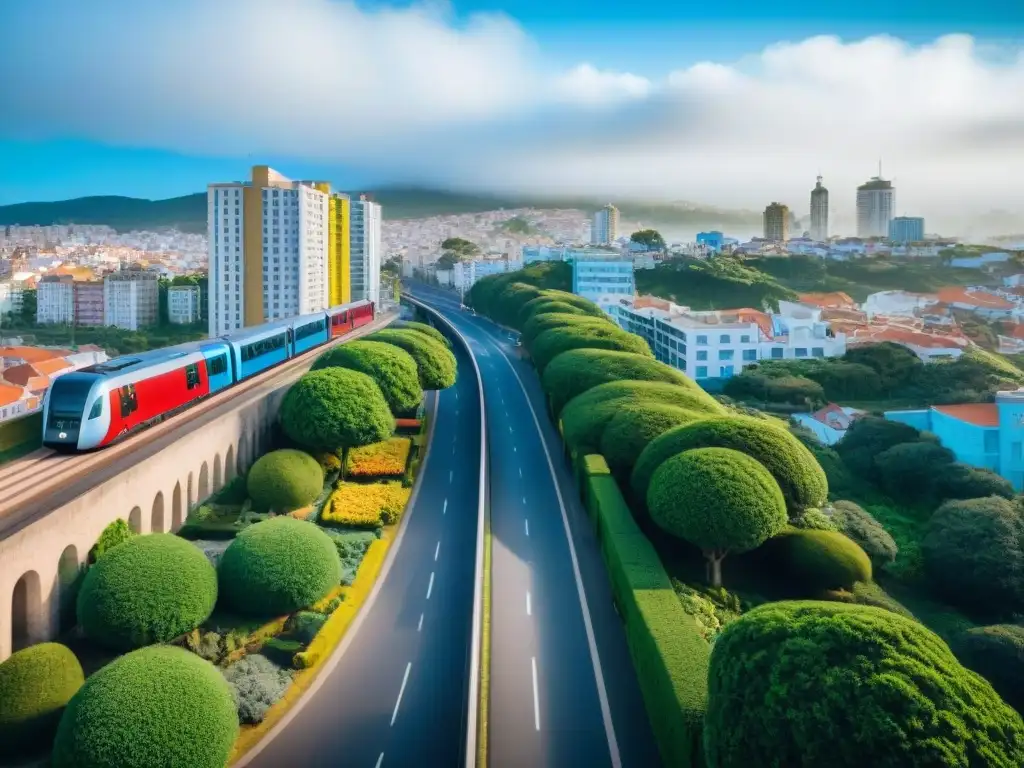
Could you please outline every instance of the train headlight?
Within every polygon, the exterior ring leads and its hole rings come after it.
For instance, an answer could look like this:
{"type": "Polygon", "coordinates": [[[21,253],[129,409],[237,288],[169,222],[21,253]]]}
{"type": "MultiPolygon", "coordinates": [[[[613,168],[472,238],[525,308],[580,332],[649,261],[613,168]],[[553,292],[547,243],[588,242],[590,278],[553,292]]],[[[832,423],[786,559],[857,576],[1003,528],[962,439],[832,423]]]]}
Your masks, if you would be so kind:
{"type": "Polygon", "coordinates": [[[65,439],[67,438],[67,434],[64,432],[60,432],[58,435],[59,439],[65,439]]]}

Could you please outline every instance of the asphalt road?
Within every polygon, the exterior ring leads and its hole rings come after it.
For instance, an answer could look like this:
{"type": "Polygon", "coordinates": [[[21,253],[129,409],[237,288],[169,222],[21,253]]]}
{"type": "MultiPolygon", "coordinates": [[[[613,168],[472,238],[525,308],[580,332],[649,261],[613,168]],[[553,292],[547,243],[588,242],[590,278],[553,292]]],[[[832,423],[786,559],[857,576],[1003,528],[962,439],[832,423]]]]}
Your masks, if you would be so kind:
{"type": "Polygon", "coordinates": [[[460,375],[455,386],[439,394],[432,440],[416,497],[410,505],[395,557],[368,612],[345,640],[348,644],[335,667],[325,670],[322,684],[289,722],[280,723],[263,743],[263,747],[246,765],[270,768],[322,766],[362,768],[397,766],[457,767],[464,759],[468,672],[471,631],[480,463],[480,421],[478,389],[469,359],[461,348],[456,349],[460,375]]]}
{"type": "Polygon", "coordinates": [[[520,360],[506,333],[492,323],[459,310],[457,296],[416,285],[414,294],[442,311],[468,339],[482,371],[487,412],[492,533],[492,609],[491,686],[489,712],[489,756],[493,768],[603,766],[651,767],[661,764],[627,646],[623,626],[614,607],[610,583],[594,531],[584,511],[557,434],[546,414],[543,396],[534,370],[520,360]]]}

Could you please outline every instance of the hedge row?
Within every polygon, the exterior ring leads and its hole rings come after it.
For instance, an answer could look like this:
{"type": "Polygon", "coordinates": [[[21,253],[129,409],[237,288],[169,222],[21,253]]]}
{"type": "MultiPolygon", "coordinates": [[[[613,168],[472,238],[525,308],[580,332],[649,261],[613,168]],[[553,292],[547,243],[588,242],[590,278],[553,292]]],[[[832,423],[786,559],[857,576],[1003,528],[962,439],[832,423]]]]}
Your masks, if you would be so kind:
{"type": "Polygon", "coordinates": [[[443,343],[421,331],[412,329],[385,329],[369,335],[365,340],[390,344],[407,352],[417,364],[420,387],[424,390],[439,390],[448,388],[455,383],[457,366],[455,357],[449,348],[443,343]]]}

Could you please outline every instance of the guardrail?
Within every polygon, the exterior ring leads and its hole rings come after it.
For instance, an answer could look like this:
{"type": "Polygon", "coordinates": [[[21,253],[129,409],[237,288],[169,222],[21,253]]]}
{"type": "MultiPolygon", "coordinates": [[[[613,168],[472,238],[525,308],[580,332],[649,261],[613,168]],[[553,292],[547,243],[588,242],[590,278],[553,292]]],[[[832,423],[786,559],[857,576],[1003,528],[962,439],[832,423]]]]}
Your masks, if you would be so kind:
{"type": "Polygon", "coordinates": [[[486,755],[478,756],[480,742],[486,739],[486,717],[480,718],[480,708],[486,708],[488,690],[481,687],[481,659],[485,637],[485,622],[489,627],[489,567],[485,567],[485,556],[487,552],[485,532],[489,532],[489,504],[487,471],[486,408],[481,371],[467,339],[454,325],[437,310],[408,294],[402,293],[402,299],[426,312],[451,331],[466,350],[472,363],[478,386],[481,430],[481,454],[479,484],[479,504],[474,579],[474,600],[469,667],[469,686],[467,707],[465,768],[486,768],[486,755]]]}

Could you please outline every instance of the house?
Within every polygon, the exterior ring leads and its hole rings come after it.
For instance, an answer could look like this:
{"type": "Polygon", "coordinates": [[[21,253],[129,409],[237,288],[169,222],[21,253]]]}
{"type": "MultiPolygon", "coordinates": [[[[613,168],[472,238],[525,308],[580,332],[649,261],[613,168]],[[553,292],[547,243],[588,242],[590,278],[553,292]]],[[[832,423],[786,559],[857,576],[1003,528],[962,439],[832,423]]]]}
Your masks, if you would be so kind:
{"type": "Polygon", "coordinates": [[[847,330],[847,345],[851,348],[862,345],[889,342],[901,345],[909,349],[925,363],[941,360],[953,360],[959,358],[971,343],[966,337],[946,334],[938,334],[890,325],[866,326],[847,330]]]}
{"type": "Polygon", "coordinates": [[[892,316],[897,315],[913,316],[923,309],[939,302],[939,295],[915,293],[899,290],[879,292],[869,295],[861,306],[861,310],[867,314],[869,318],[878,315],[892,316]]]}
{"type": "Polygon", "coordinates": [[[843,438],[850,424],[865,411],[849,407],[843,407],[830,402],[827,406],[813,413],[799,413],[792,416],[793,420],[813,433],[817,439],[825,445],[833,445],[843,438]]]}
{"type": "Polygon", "coordinates": [[[823,310],[857,310],[857,304],[846,292],[828,292],[826,293],[806,293],[798,294],[798,299],[800,303],[807,305],[816,307],[823,310]]]}
{"type": "Polygon", "coordinates": [[[956,286],[940,289],[937,295],[940,302],[952,308],[970,311],[982,316],[992,318],[1010,317],[1019,311],[1017,304],[986,290],[978,288],[967,288],[956,286]]]}

